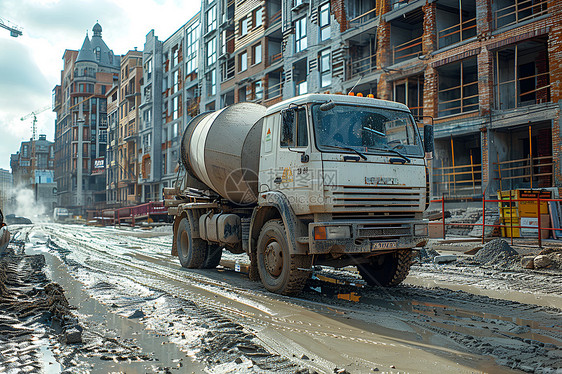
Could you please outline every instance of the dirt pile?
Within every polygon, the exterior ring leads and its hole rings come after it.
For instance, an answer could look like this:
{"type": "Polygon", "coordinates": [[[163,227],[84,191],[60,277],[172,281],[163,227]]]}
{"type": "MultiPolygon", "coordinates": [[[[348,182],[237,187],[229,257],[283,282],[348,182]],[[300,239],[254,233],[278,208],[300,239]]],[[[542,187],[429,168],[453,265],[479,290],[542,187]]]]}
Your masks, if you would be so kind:
{"type": "Polygon", "coordinates": [[[478,251],[473,260],[481,265],[497,266],[502,267],[510,267],[518,261],[519,256],[517,252],[512,248],[509,245],[505,240],[499,239],[494,239],[486,244],[483,248],[478,251]]]}

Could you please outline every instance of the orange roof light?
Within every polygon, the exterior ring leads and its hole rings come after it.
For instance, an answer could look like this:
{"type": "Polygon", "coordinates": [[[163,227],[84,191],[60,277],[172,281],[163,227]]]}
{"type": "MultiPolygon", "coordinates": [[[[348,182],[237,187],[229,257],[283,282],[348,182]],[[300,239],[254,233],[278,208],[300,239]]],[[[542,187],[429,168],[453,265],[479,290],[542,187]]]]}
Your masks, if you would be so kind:
{"type": "Polygon", "coordinates": [[[363,94],[361,93],[357,93],[358,98],[359,97],[363,97],[363,94]]]}
{"type": "Polygon", "coordinates": [[[349,92],[348,95],[351,96],[355,96],[354,92],[349,92]]]}
{"type": "Polygon", "coordinates": [[[374,95],[372,94],[368,94],[367,97],[370,98],[374,98],[374,95]]]}

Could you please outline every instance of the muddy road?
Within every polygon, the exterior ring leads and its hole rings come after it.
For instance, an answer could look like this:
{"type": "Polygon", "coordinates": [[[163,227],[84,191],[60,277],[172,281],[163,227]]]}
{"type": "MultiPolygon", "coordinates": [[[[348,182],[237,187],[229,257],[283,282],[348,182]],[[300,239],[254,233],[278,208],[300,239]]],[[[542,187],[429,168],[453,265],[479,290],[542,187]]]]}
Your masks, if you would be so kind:
{"type": "Polygon", "coordinates": [[[48,349],[58,361],[54,371],[83,372],[228,372],[325,373],[341,372],[358,373],[386,372],[399,373],[506,373],[515,372],[558,373],[562,371],[562,276],[553,274],[505,272],[468,266],[439,266],[424,264],[415,266],[405,284],[393,289],[357,289],[328,287],[313,281],[298,298],[290,298],[269,293],[258,283],[252,282],[243,274],[228,270],[189,270],[181,268],[177,259],[170,256],[171,234],[164,228],[150,231],[48,224],[16,228],[16,238],[28,238],[25,250],[31,254],[45,255],[47,276],[62,286],[84,329],[82,345],[68,345],[55,341],[48,349]],[[337,298],[355,291],[358,303],[337,298]]]}

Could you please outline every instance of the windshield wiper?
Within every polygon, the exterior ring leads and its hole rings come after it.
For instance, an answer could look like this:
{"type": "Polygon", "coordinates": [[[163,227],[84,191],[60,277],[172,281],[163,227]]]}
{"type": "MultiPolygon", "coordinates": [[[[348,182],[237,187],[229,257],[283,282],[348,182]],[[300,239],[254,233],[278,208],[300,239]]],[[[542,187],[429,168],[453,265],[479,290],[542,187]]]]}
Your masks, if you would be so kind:
{"type": "Polygon", "coordinates": [[[323,147],[327,147],[350,151],[354,152],[358,155],[364,160],[367,160],[367,157],[362,153],[350,147],[337,146],[333,145],[323,145],[323,147]]]}
{"type": "Polygon", "coordinates": [[[383,137],[387,137],[385,136],[387,135],[379,131],[363,126],[362,129],[383,137]]]}
{"type": "Polygon", "coordinates": [[[406,162],[411,163],[411,160],[400,152],[395,149],[388,147],[384,147],[386,148],[369,148],[369,150],[373,150],[386,151],[394,153],[399,156],[406,161],[406,162]]]}

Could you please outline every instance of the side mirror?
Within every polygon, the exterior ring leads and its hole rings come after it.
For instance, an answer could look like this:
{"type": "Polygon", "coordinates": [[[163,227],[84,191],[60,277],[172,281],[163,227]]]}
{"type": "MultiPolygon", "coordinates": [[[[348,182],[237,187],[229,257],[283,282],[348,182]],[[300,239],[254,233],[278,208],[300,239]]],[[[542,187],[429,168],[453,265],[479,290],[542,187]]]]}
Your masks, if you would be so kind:
{"type": "Polygon", "coordinates": [[[334,108],[335,107],[335,103],[331,100],[321,105],[320,106],[320,110],[323,111],[328,111],[334,108]]]}
{"type": "Polygon", "coordinates": [[[424,128],[424,149],[425,153],[432,153],[434,150],[434,132],[433,125],[425,125],[424,128]]]}

